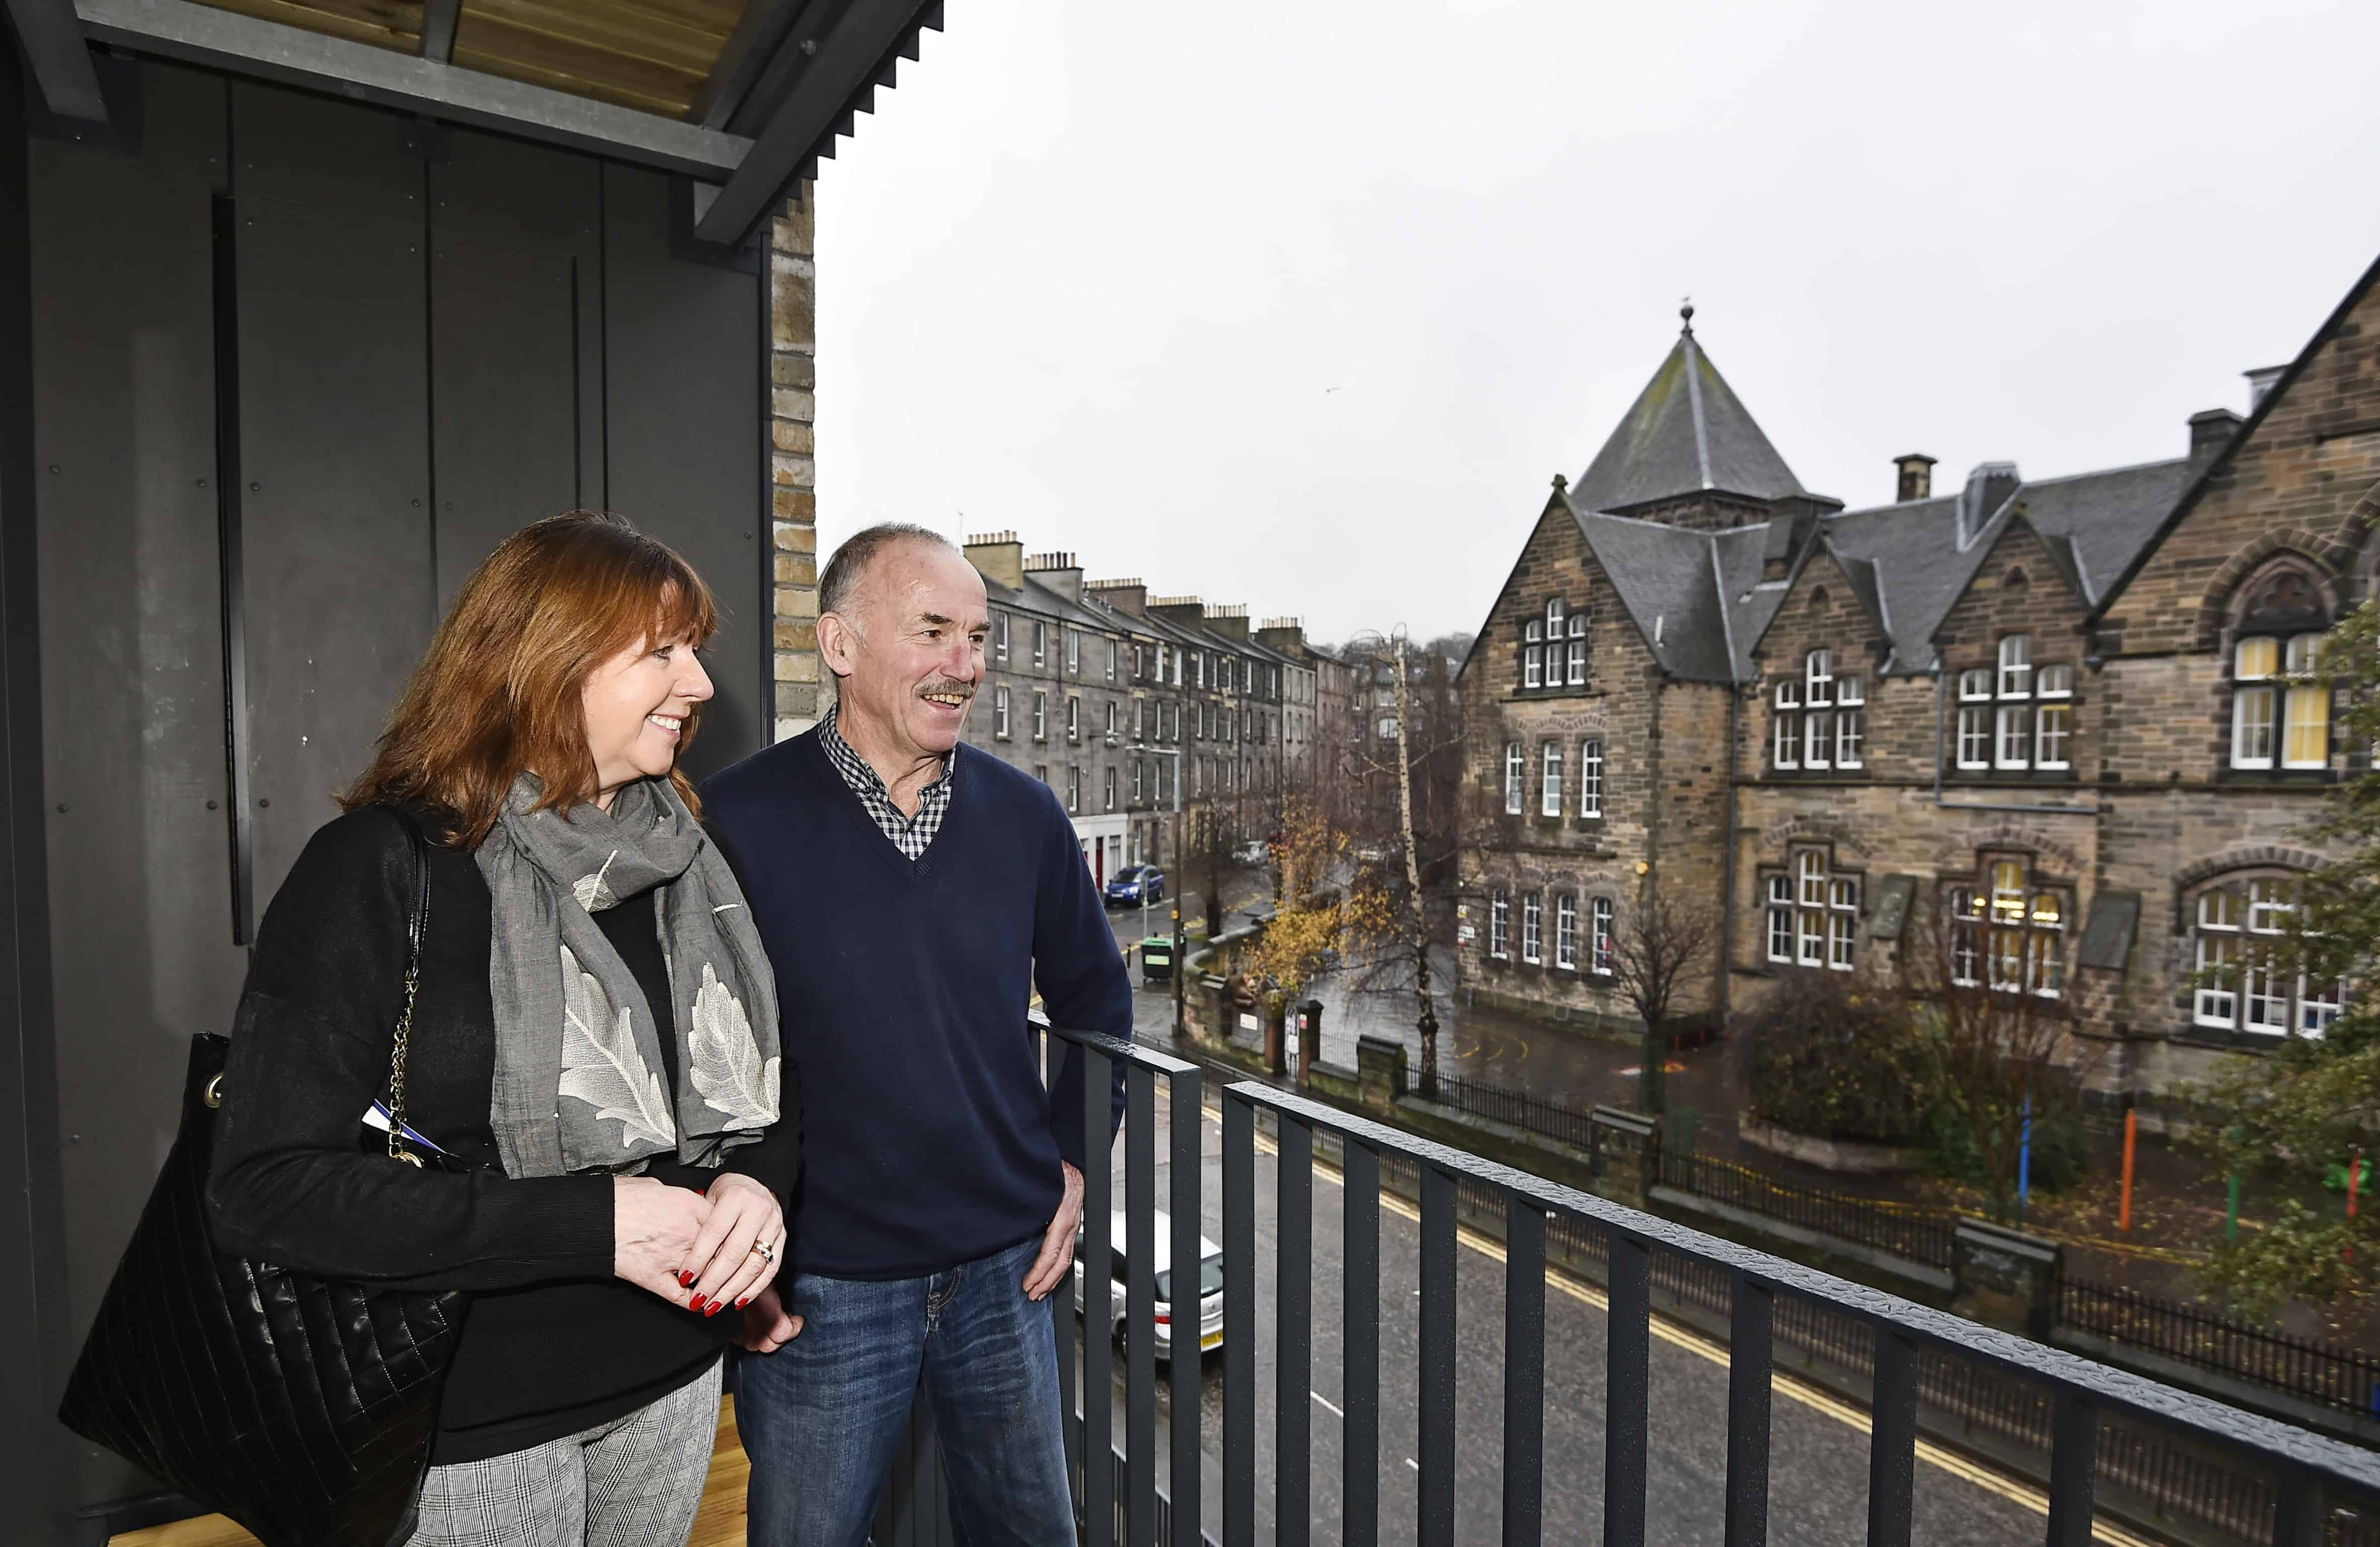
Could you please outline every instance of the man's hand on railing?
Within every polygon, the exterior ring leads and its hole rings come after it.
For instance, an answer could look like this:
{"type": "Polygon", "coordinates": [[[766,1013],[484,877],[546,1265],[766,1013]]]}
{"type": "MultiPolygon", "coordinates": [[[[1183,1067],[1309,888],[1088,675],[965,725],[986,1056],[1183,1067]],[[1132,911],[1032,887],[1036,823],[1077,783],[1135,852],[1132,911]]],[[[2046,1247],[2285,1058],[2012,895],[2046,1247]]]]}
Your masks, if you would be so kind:
{"type": "Polygon", "coordinates": [[[1062,1160],[1063,1191],[1059,1210],[1048,1227],[1042,1248],[1021,1285],[1027,1299],[1038,1302],[1057,1287],[1072,1264],[1076,1232],[1081,1224],[1085,1186],[1081,1171],[1062,1160]]]}
{"type": "Polygon", "coordinates": [[[777,1287],[772,1283],[754,1297],[744,1311],[744,1330],[735,1339],[739,1346],[754,1353],[771,1354],[801,1334],[806,1319],[785,1312],[777,1287]]]}

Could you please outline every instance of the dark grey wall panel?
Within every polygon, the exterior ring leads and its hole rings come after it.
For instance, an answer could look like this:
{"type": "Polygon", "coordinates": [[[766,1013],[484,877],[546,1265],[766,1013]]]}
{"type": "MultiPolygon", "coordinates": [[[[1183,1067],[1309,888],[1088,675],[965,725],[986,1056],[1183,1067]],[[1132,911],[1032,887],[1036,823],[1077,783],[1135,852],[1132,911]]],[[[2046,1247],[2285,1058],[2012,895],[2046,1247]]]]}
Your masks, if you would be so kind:
{"type": "MultiPolygon", "coordinates": [[[[231,938],[217,568],[210,202],[223,174],[225,87],[220,79],[168,66],[143,66],[146,154],[142,158],[43,140],[32,154],[36,347],[41,371],[36,407],[43,669],[42,707],[64,1200],[68,1226],[66,1282],[76,1337],[88,1323],[172,1135],[188,1035],[228,1027],[246,959],[231,938]]],[[[116,1497],[154,1487],[128,1466],[79,1443],[80,1498],[116,1497]]]]}
{"type": "Polygon", "coordinates": [[[504,538],[531,520],[601,502],[601,381],[589,357],[601,360],[601,167],[593,159],[487,135],[456,131],[446,162],[431,166],[430,307],[438,603],[443,612],[475,566],[504,538]]]}
{"type": "Polygon", "coordinates": [[[261,912],[310,833],[335,814],[334,796],[367,766],[390,707],[428,643],[433,621],[421,163],[398,153],[395,117],[373,110],[237,83],[232,92],[237,218],[240,403],[255,891],[261,912]]]}
{"type": "Polygon", "coordinates": [[[610,505],[682,552],[715,591],[723,621],[708,659],[718,691],[686,761],[698,778],[750,754],[767,742],[772,621],[765,601],[762,536],[766,531],[760,282],[754,276],[672,256],[667,179],[655,174],[609,165],[605,168],[608,473],[610,505]]]}

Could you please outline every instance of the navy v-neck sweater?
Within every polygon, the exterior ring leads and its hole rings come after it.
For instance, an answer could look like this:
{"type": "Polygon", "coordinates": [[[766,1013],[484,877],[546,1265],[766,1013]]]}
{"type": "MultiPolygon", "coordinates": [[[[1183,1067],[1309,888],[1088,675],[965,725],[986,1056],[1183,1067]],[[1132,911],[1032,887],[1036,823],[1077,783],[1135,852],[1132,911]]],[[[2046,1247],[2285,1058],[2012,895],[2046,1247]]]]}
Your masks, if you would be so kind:
{"type": "MultiPolygon", "coordinates": [[[[1058,1085],[1044,1091],[1026,1022],[1036,986],[1055,1025],[1131,1035],[1131,983],[1068,817],[1051,790],[984,753],[959,745],[950,808],[930,847],[913,863],[884,835],[833,767],[813,731],[776,744],[710,779],[702,789],[707,821],[738,870],[775,972],[787,1062],[800,1068],[801,1169],[790,1229],[792,1271],[873,1281],[925,1275],[1005,1249],[1043,1231],[1061,1201],[1060,1158],[1080,1166],[1084,1154],[1082,1056],[1070,1045],[1058,1085]]],[[[1123,1109],[1123,1070],[1117,1070],[1106,1143],[1123,1109]]]]}

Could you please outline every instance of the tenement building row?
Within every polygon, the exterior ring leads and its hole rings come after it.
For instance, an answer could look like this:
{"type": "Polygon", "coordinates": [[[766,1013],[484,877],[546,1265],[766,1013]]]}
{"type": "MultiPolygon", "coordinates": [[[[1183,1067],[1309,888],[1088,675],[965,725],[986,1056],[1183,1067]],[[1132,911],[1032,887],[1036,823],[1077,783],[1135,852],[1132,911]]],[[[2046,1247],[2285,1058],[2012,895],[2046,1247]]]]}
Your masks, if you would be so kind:
{"type": "Polygon", "coordinates": [[[986,678],[966,724],[965,740],[1052,786],[1072,816],[1087,863],[1101,883],[1126,864],[1178,864],[1180,850],[1213,832],[1226,841],[1269,835],[1282,792],[1312,755],[1318,715],[1318,663],[1293,617],[1251,622],[1245,606],[1208,605],[1196,597],[1151,597],[1140,579],[1090,581],[1072,553],[1027,555],[1014,532],[968,537],[964,552],[984,580],[990,614],[986,678]]]}
{"type": "Polygon", "coordinates": [[[2248,415],[2215,408],[2190,417],[2172,460],[2038,478],[1992,461],[1937,491],[1928,456],[1898,458],[1894,502],[1859,510],[1804,489],[1685,325],[1660,369],[1575,483],[1558,477],[1463,670],[1473,833],[1463,856],[1462,972],[1484,999],[1585,1020],[1629,1021],[1611,973],[1613,939],[1645,888],[1718,912],[1721,961],[1696,1009],[1742,1010],[1802,973],[1897,973],[1913,964],[2068,1006],[2091,1039],[2091,1082],[2107,1093],[2155,1093],[2202,1074],[2212,1053],[2321,1033],[2341,1004],[2341,988],[2274,970],[2265,950],[2285,927],[2300,877],[2324,857],[2305,832],[2331,789],[2370,764],[2335,731],[2333,693],[2303,676],[2322,635],[2374,587],[2380,496],[2380,266],[2374,266],[2288,365],[2251,372],[2248,415]]]}

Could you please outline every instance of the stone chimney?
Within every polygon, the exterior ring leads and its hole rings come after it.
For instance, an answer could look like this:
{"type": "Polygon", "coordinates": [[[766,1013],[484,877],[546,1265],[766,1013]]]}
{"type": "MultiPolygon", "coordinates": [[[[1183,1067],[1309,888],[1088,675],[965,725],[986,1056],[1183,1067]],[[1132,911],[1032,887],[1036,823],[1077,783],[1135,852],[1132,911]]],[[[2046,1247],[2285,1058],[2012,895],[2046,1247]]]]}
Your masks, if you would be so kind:
{"type": "Polygon", "coordinates": [[[1931,499],[1931,470],[1938,459],[1921,453],[1908,453],[1894,459],[1898,474],[1896,502],[1909,502],[1931,499]]]}
{"type": "Polygon", "coordinates": [[[1293,616],[1263,620],[1255,632],[1258,643],[1275,652],[1298,660],[1305,659],[1307,653],[1303,634],[1302,620],[1293,616]]]}
{"type": "Polygon", "coordinates": [[[1012,590],[1022,588],[1025,565],[1022,544],[1014,531],[1009,530],[966,537],[964,546],[965,556],[986,578],[1012,590]]]}
{"type": "Polygon", "coordinates": [[[1983,528],[2013,497],[2022,482],[2016,463],[2006,461],[1979,463],[1972,471],[1961,497],[1959,541],[1962,547],[1973,540],[1983,528]]]}
{"type": "Polygon", "coordinates": [[[1204,610],[1204,626],[1211,632],[1236,641],[1246,641],[1251,635],[1246,605],[1243,604],[1230,605],[1208,605],[1204,610]]]}
{"type": "Polygon", "coordinates": [[[1194,595],[1150,598],[1147,604],[1147,612],[1163,621],[1189,630],[1205,627],[1206,609],[1201,598],[1194,595]]]}
{"type": "Polygon", "coordinates": [[[2244,421],[2241,416],[2228,409],[2216,408],[2193,414],[2189,419],[2189,459],[2193,465],[2204,464],[2217,455],[2235,435],[2244,421]]]}
{"type": "Polygon", "coordinates": [[[1086,582],[1084,589],[1119,613],[1137,617],[1145,615],[1148,595],[1146,583],[1137,577],[1086,582]]]}
{"type": "Polygon", "coordinates": [[[2251,387],[2250,412],[2253,412],[2278,380],[2289,369],[2287,365],[2258,368],[2244,372],[2251,387]]]}
{"type": "Polygon", "coordinates": [[[1075,552],[1053,551],[1027,557],[1023,563],[1023,571],[1044,586],[1062,596],[1071,602],[1080,603],[1084,593],[1083,570],[1075,552]]]}

